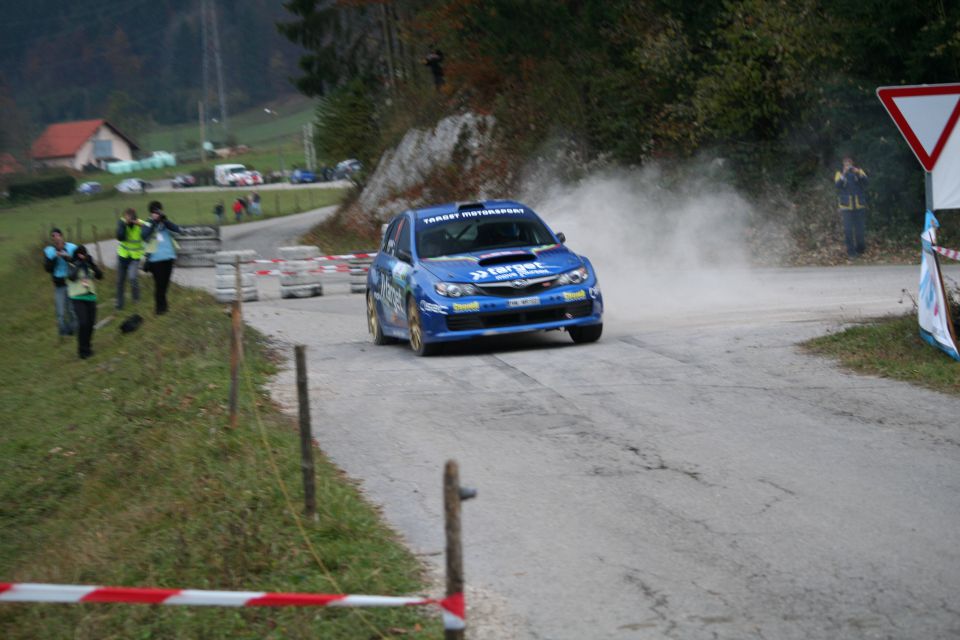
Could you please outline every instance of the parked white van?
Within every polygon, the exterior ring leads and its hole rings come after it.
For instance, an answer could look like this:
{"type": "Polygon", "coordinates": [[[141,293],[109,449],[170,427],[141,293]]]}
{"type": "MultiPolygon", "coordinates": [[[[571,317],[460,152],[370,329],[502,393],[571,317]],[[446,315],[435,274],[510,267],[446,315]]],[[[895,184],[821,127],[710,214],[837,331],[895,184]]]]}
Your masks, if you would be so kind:
{"type": "Polygon", "coordinates": [[[264,183],[259,173],[248,169],[242,164],[220,164],[214,166],[214,179],[216,184],[220,186],[251,186],[264,183]]]}

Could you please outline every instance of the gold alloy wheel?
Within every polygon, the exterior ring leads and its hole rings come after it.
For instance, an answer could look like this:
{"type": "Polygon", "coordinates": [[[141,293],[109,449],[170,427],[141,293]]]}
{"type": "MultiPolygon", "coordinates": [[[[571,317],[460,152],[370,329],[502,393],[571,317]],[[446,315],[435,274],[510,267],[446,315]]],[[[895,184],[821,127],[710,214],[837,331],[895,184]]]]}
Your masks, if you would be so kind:
{"type": "Polygon", "coordinates": [[[422,329],[420,325],[420,318],[414,300],[411,298],[408,302],[408,319],[411,349],[418,353],[422,351],[422,329]]]}
{"type": "Polygon", "coordinates": [[[367,295],[367,308],[368,330],[371,335],[375,337],[377,336],[378,326],[378,320],[375,307],[375,304],[372,293],[368,292],[367,295]]]}

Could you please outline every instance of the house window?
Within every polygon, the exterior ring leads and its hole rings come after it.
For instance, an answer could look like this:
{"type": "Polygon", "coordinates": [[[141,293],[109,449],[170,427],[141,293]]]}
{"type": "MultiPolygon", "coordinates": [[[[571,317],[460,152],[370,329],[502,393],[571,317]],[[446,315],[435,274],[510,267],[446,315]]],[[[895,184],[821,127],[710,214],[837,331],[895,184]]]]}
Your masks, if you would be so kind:
{"type": "Polygon", "coordinates": [[[109,159],[114,157],[112,147],[112,140],[94,140],[94,159],[109,159]]]}

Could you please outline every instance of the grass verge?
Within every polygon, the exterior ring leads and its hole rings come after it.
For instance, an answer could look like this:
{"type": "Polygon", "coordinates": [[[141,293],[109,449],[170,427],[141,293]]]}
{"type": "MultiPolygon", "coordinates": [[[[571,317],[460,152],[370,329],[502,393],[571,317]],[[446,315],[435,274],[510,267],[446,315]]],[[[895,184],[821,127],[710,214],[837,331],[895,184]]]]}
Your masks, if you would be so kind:
{"type": "MultiPolygon", "coordinates": [[[[213,206],[222,199],[225,206],[225,224],[233,224],[232,201],[242,193],[233,190],[212,192],[188,191],[136,194],[121,194],[101,199],[76,201],[71,197],[49,199],[0,210],[0,270],[10,269],[15,258],[27,247],[46,237],[50,227],[58,227],[64,230],[69,241],[91,242],[94,226],[100,239],[112,238],[120,212],[129,207],[134,207],[142,218],[147,219],[147,205],[152,200],[160,200],[171,219],[180,224],[214,224],[213,206]],[[78,225],[81,229],[78,238],[78,225]]],[[[346,190],[305,188],[261,191],[264,217],[276,217],[336,204],[342,200],[346,190]]]]}
{"type": "Polygon", "coordinates": [[[915,313],[883,319],[812,340],[802,345],[810,352],[835,358],[844,366],[855,371],[910,382],[939,391],[954,394],[960,394],[960,364],[920,339],[915,313]]]}
{"type": "MultiPolygon", "coordinates": [[[[252,386],[243,385],[240,428],[226,430],[229,318],[202,292],[173,287],[170,314],[157,319],[146,312],[144,325],[134,334],[121,335],[115,321],[94,333],[94,358],[79,361],[74,340],[57,343],[49,281],[32,260],[20,260],[16,269],[0,272],[0,290],[5,292],[4,340],[0,349],[5,365],[0,371],[0,405],[8,419],[0,433],[0,580],[207,589],[403,594],[422,590],[418,563],[382,524],[377,513],[327,459],[317,457],[319,522],[304,522],[310,545],[301,535],[292,514],[299,511],[301,498],[298,441],[295,424],[273,407],[261,385],[274,368],[262,337],[247,329],[245,358],[252,386]],[[280,476],[293,495],[294,511],[289,509],[272,468],[270,454],[278,461],[280,476]]],[[[104,605],[0,604],[0,638],[91,638],[323,638],[441,637],[439,621],[420,610],[249,609],[104,605]]],[[[150,282],[145,280],[145,300],[151,299],[150,282]]],[[[112,274],[101,285],[110,292],[112,274]]],[[[138,311],[145,312],[150,304],[141,300],[138,311]]]]}

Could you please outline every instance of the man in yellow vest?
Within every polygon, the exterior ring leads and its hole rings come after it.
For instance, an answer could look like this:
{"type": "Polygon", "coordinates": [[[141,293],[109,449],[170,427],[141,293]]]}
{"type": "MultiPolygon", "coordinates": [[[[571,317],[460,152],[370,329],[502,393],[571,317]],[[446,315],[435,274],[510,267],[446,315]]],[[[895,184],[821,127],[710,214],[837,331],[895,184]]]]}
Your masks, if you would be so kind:
{"type": "Polygon", "coordinates": [[[142,238],[142,228],[149,223],[137,218],[136,210],[129,208],[123,212],[122,218],[118,222],[116,236],[119,242],[117,250],[118,258],[116,306],[117,311],[124,307],[124,295],[125,281],[129,279],[131,292],[134,303],[138,302],[140,298],[140,292],[138,278],[140,261],[144,254],[144,244],[142,238]]]}

